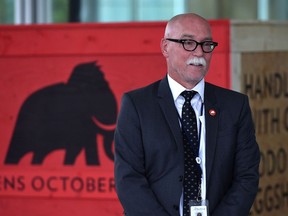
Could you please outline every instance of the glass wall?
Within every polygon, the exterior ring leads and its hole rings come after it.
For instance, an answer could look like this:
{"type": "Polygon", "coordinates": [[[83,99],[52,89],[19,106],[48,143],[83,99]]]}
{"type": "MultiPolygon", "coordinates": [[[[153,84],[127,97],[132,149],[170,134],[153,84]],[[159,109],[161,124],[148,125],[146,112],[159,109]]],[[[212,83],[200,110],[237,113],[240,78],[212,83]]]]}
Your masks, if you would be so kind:
{"type": "Polygon", "coordinates": [[[14,1],[12,0],[0,0],[0,24],[13,24],[14,22],[14,1]]]}
{"type": "Polygon", "coordinates": [[[288,0],[195,0],[0,0],[0,24],[20,24],[43,23],[89,22],[118,22],[141,21],[157,21],[166,20],[177,14],[187,12],[195,12],[209,19],[225,19],[248,20],[288,20],[288,0]]]}

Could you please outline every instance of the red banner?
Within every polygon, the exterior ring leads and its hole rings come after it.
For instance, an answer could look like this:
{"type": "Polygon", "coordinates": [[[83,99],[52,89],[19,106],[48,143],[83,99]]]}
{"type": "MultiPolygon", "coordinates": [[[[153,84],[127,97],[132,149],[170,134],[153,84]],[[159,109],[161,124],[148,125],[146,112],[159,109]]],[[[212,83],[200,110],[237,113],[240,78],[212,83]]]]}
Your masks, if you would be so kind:
{"type": "MultiPolygon", "coordinates": [[[[122,94],[127,91],[146,85],[165,76],[166,72],[165,60],[160,51],[160,41],[164,34],[165,23],[150,23],[88,24],[23,26],[0,26],[0,132],[0,203],[21,202],[21,211],[29,215],[38,215],[42,207],[36,207],[32,212],[29,206],[40,202],[38,198],[44,199],[47,208],[47,198],[51,204],[55,202],[54,198],[60,199],[58,203],[66,204],[68,198],[77,198],[98,199],[98,205],[93,209],[102,215],[111,215],[116,212],[121,215],[122,211],[116,197],[113,173],[113,134],[122,94]],[[30,202],[21,200],[21,197],[31,197],[30,202]]],[[[211,21],[214,38],[219,44],[214,53],[209,74],[206,80],[224,87],[230,87],[230,54],[229,21],[211,21]]],[[[17,215],[20,210],[12,207],[4,208],[0,206],[0,211],[7,215],[17,215]]],[[[73,209],[73,215],[80,214],[84,203],[79,202],[66,208],[73,209]]]]}

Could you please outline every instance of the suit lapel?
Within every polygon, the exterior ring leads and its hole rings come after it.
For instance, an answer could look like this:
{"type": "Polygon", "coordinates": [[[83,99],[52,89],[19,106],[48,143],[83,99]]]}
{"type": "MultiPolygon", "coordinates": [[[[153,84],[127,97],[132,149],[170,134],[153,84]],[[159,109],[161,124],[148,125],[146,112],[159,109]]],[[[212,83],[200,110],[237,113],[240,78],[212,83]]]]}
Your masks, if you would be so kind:
{"type": "Polygon", "coordinates": [[[169,87],[167,76],[165,78],[160,81],[160,83],[158,91],[158,100],[161,108],[164,114],[166,120],[169,126],[174,137],[178,147],[183,148],[182,143],[182,136],[180,127],[178,119],[178,115],[170,88],[169,87]]]}
{"type": "Polygon", "coordinates": [[[211,178],[211,172],[213,165],[214,157],[215,155],[216,141],[218,129],[219,114],[220,114],[219,108],[218,108],[215,94],[214,94],[212,86],[208,83],[205,83],[205,113],[206,135],[206,171],[207,177],[206,181],[207,183],[207,187],[209,186],[209,182],[211,178]]]}

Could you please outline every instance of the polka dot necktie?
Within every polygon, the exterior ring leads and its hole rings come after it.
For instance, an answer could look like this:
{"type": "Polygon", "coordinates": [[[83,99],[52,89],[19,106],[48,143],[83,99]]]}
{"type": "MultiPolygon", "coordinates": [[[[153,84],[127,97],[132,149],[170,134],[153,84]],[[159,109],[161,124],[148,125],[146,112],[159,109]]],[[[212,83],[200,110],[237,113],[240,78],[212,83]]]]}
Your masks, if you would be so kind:
{"type": "Polygon", "coordinates": [[[182,127],[184,150],[184,174],[183,189],[184,187],[183,196],[183,216],[190,216],[190,212],[189,203],[190,200],[196,200],[200,199],[200,193],[199,189],[201,182],[201,169],[200,165],[196,161],[196,157],[198,157],[199,151],[199,146],[198,137],[196,116],[194,110],[191,105],[191,100],[197,92],[193,91],[183,91],[181,94],[185,99],[182,109],[182,127]]]}

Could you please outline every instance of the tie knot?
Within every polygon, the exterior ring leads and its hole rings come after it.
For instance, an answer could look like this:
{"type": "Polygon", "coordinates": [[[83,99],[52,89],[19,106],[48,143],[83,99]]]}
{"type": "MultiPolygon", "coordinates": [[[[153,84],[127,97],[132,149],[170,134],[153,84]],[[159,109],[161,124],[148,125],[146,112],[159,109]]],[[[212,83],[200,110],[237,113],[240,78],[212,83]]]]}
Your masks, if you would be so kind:
{"type": "Polygon", "coordinates": [[[193,97],[194,97],[197,92],[195,91],[186,91],[186,90],[181,93],[181,94],[185,99],[185,101],[189,101],[190,102],[193,97]]]}

